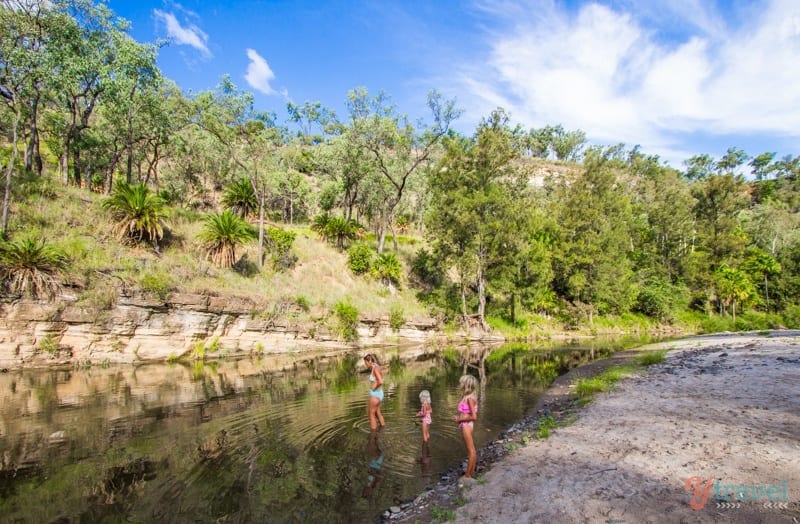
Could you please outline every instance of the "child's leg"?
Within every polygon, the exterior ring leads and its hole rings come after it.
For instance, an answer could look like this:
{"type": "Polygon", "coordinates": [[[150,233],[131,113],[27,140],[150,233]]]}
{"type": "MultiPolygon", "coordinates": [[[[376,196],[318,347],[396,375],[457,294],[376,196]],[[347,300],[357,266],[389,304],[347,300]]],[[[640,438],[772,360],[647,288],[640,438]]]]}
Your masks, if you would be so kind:
{"type": "Polygon", "coordinates": [[[424,422],[422,424],[422,430],[423,442],[428,442],[429,440],[429,424],[428,424],[424,422]]]}
{"type": "Polygon", "coordinates": [[[384,427],[385,423],[384,418],[381,411],[381,405],[382,403],[379,399],[377,406],[376,413],[376,417],[380,427],[384,427]]]}
{"type": "Polygon", "coordinates": [[[472,424],[464,424],[462,427],[462,434],[468,455],[468,463],[467,470],[464,476],[468,478],[471,478],[475,470],[477,457],[473,439],[473,428],[472,424]]]}

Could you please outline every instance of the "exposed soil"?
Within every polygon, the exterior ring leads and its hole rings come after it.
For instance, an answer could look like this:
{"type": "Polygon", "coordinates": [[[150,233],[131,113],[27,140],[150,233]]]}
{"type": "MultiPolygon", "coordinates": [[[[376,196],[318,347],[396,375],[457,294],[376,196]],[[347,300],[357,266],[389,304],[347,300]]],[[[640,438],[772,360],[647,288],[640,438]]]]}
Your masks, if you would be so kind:
{"type": "Polygon", "coordinates": [[[578,377],[590,376],[633,357],[637,352],[621,352],[609,359],[582,366],[557,379],[532,412],[479,454],[477,482],[460,488],[458,483],[459,470],[446,473],[437,487],[385,518],[399,522],[429,522],[455,516],[457,522],[513,523],[528,522],[592,522],[615,523],[664,522],[800,522],[800,332],[779,331],[768,334],[727,334],[695,337],[641,348],[638,352],[661,348],[670,349],[666,362],[649,367],[643,373],[621,381],[613,392],[599,395],[588,406],[579,407],[570,387],[578,377]],[[550,414],[561,424],[548,439],[539,440],[533,436],[540,417],[550,414]]]}

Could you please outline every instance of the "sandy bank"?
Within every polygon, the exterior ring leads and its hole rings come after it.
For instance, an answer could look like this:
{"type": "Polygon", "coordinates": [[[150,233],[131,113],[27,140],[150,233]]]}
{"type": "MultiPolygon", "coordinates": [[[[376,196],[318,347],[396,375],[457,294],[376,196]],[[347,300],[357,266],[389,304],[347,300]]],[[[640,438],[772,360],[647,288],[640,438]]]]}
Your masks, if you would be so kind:
{"type": "Polygon", "coordinates": [[[800,332],[776,332],[764,337],[755,334],[701,336],[662,345],[671,350],[665,363],[650,367],[643,375],[623,380],[614,392],[598,396],[595,401],[580,411],[574,424],[556,429],[550,439],[533,441],[500,459],[482,474],[484,478],[461,493],[468,502],[456,511],[457,522],[517,523],[524,522],[800,522],[800,332]]]}

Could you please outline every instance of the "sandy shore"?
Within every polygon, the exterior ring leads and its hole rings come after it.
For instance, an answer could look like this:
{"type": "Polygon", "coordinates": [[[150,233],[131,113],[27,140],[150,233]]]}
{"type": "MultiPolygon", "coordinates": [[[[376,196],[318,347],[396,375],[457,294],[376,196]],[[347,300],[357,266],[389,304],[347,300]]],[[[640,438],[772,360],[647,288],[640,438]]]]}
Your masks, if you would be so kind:
{"type": "Polygon", "coordinates": [[[591,522],[614,523],[665,522],[800,522],[800,332],[782,332],[766,335],[740,334],[693,337],[659,346],[670,350],[665,363],[652,366],[642,375],[622,380],[615,391],[598,396],[590,405],[577,411],[575,423],[556,429],[547,440],[535,440],[498,460],[482,473],[479,482],[461,491],[461,505],[456,512],[456,522],[514,523],[527,522],[591,522]]]}
{"type": "Polygon", "coordinates": [[[392,514],[384,521],[415,522],[443,521],[455,515],[459,522],[515,523],[520,522],[791,522],[800,524],[800,331],[777,331],[767,334],[724,334],[694,337],[619,353],[611,358],[582,366],[558,378],[532,411],[491,445],[479,450],[478,483],[460,489],[456,484],[458,469],[447,472],[435,489],[422,494],[398,514],[392,514]],[[579,377],[592,376],[610,365],[622,364],[644,350],[669,349],[667,361],[619,383],[615,392],[598,396],[588,407],[578,407],[571,387],[579,377]],[[530,439],[542,414],[551,414],[563,424],[546,440],[530,439]]]}

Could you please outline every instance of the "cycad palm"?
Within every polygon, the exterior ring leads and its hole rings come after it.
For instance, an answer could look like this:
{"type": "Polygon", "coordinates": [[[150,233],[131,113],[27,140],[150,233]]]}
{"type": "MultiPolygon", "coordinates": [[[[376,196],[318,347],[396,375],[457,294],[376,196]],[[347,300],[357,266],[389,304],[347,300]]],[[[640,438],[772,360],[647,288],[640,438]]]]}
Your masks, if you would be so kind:
{"type": "Polygon", "coordinates": [[[237,214],[239,217],[244,218],[253,213],[258,208],[258,204],[255,192],[250,181],[244,177],[233,182],[225,188],[222,200],[222,203],[225,208],[237,214]]]}
{"type": "Polygon", "coordinates": [[[231,268],[236,261],[236,247],[246,242],[254,237],[253,230],[246,222],[230,211],[226,210],[221,213],[208,215],[205,220],[205,225],[199,236],[207,251],[207,255],[216,266],[227,268],[231,268]]]}
{"type": "Polygon", "coordinates": [[[155,243],[163,237],[163,222],[166,217],[165,204],[161,197],[154,193],[144,184],[137,184],[131,185],[122,181],[117,183],[111,195],[102,204],[104,208],[110,211],[115,222],[115,232],[121,240],[126,239],[136,241],[148,240],[155,243]]]}
{"type": "Polygon", "coordinates": [[[41,240],[26,239],[21,241],[3,243],[0,247],[0,278],[9,291],[15,294],[19,293],[34,297],[47,296],[53,298],[61,289],[60,273],[67,267],[67,258],[63,253],[41,240]]]}

